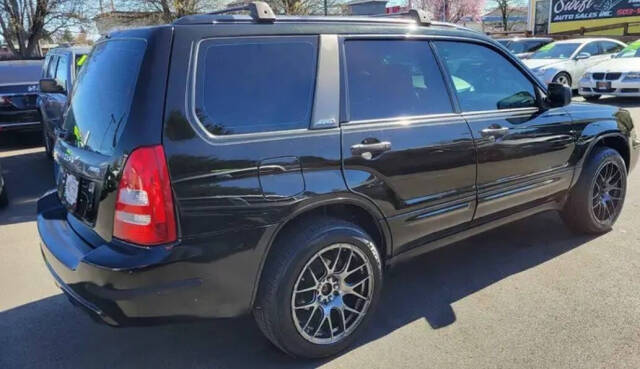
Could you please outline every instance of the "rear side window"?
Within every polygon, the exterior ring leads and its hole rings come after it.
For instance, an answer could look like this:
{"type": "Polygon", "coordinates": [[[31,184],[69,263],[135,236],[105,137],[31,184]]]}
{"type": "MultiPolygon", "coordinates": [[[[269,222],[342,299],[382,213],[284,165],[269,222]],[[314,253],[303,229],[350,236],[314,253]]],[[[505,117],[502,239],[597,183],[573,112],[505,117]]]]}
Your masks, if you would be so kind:
{"type": "Polygon", "coordinates": [[[442,76],[427,41],[385,40],[347,40],[344,45],[346,72],[346,92],[350,120],[360,120],[390,118],[406,116],[416,116],[452,112],[452,108],[442,76]]]}
{"type": "Polygon", "coordinates": [[[47,73],[47,78],[51,79],[55,78],[55,72],[57,64],[58,58],[57,56],[52,56],[48,66],[47,73]]]}
{"type": "Polygon", "coordinates": [[[316,75],[317,49],[317,37],[313,36],[306,37],[272,37],[215,39],[203,41],[199,48],[195,87],[195,107],[197,117],[208,131],[215,135],[229,135],[266,132],[308,128],[310,122],[316,75]]]}
{"type": "Polygon", "coordinates": [[[605,54],[616,53],[620,51],[625,47],[621,45],[614,42],[606,41],[604,41],[600,43],[601,48],[605,54]]]}
{"type": "Polygon", "coordinates": [[[99,43],[95,46],[76,79],[71,97],[70,106],[64,124],[65,141],[85,150],[98,152],[105,155],[110,155],[117,143],[127,122],[139,73],[146,47],[146,41],[139,39],[114,39],[99,43]]]}
{"type": "Polygon", "coordinates": [[[68,58],[65,56],[60,56],[56,71],[56,76],[55,78],[58,85],[63,87],[66,89],[68,80],[69,70],[68,58]]]}
{"type": "Polygon", "coordinates": [[[487,47],[475,44],[461,42],[437,41],[435,42],[439,54],[443,60],[450,75],[461,109],[465,112],[531,107],[537,106],[537,101],[534,85],[525,75],[502,55],[487,47]]]}

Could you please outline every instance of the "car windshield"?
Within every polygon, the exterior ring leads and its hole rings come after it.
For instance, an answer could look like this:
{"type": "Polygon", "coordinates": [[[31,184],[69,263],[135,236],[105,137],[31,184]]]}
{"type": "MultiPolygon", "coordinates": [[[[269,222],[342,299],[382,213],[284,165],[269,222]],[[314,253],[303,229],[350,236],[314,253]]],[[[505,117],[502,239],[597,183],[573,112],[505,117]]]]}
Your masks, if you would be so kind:
{"type": "Polygon", "coordinates": [[[627,58],[640,57],[640,40],[639,40],[630,44],[622,50],[617,54],[616,54],[615,58],[627,58]]]}
{"type": "Polygon", "coordinates": [[[580,45],[579,43],[551,43],[544,46],[530,56],[530,59],[568,59],[575,51],[580,45]]]}

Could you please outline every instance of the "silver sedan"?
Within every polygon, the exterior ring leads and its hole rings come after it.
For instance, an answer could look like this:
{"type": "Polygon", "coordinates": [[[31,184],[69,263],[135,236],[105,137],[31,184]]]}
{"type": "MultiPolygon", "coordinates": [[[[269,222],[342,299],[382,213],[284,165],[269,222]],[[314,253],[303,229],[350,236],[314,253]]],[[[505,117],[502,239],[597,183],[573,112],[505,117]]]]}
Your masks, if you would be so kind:
{"type": "Polygon", "coordinates": [[[542,81],[545,85],[551,82],[561,83],[574,89],[578,89],[578,82],[586,70],[591,67],[610,59],[614,55],[626,46],[624,43],[616,40],[604,38],[585,38],[559,41],[548,44],[544,46],[534,53],[527,59],[523,60],[524,64],[530,68],[536,77],[542,81]]]}

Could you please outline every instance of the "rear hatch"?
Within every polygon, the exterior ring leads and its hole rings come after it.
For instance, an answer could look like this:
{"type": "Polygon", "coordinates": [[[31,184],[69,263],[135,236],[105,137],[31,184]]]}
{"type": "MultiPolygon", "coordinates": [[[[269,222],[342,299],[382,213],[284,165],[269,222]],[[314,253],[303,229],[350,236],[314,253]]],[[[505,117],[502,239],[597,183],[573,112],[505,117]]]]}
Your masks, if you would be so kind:
{"type": "Polygon", "coordinates": [[[168,49],[166,45],[170,44],[170,30],[167,26],[120,32],[96,44],[79,73],[71,93],[69,107],[54,152],[55,158],[59,165],[56,181],[59,198],[68,211],[69,224],[91,244],[111,241],[113,230],[114,205],[121,172],[129,154],[138,147],[161,144],[162,111],[168,64],[168,49]],[[157,50],[156,44],[162,44],[163,50],[157,50]]]}

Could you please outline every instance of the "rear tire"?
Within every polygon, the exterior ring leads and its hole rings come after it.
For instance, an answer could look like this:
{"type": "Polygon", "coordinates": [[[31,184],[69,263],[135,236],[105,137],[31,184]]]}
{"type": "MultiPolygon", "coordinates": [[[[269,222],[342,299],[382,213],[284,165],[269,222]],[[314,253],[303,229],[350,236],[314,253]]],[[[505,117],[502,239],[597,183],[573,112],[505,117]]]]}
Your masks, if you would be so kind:
{"type": "Polygon", "coordinates": [[[583,96],[585,100],[591,102],[596,101],[600,99],[601,95],[591,95],[589,96],[583,96]]]}
{"type": "Polygon", "coordinates": [[[610,230],[621,212],[626,194],[627,174],[625,162],[617,151],[608,147],[596,147],[589,157],[576,184],[572,190],[562,212],[562,216],[566,224],[576,232],[591,234],[600,234],[610,230]]]}
{"type": "Polygon", "coordinates": [[[304,220],[286,230],[274,245],[261,278],[254,315],[259,328],[272,343],[285,352],[293,356],[311,358],[321,358],[337,354],[347,348],[367,326],[378,302],[382,283],[382,266],[380,256],[371,237],[361,228],[351,223],[338,219],[326,217],[315,217],[304,220]]]}
{"type": "Polygon", "coordinates": [[[560,83],[570,88],[572,88],[572,81],[571,77],[568,73],[564,72],[560,72],[553,78],[552,82],[556,83],[560,83]]]}

